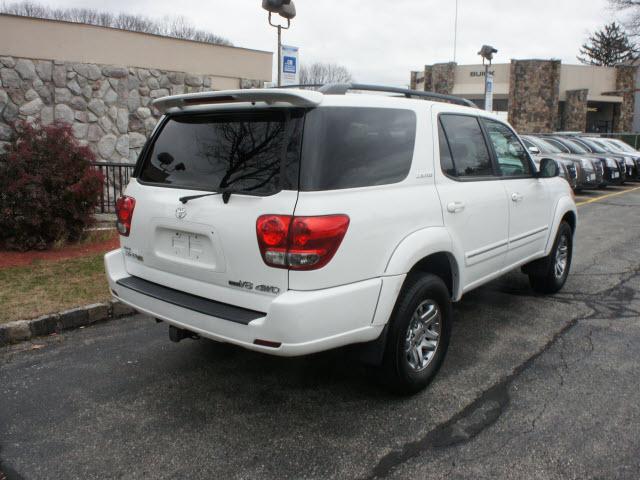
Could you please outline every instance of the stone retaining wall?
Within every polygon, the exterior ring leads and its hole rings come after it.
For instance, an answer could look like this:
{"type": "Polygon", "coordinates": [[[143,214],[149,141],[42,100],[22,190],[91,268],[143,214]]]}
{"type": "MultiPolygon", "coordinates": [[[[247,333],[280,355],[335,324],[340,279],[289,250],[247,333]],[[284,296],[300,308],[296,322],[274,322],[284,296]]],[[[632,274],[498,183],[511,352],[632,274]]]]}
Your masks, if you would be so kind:
{"type": "MultiPolygon", "coordinates": [[[[145,141],[159,118],[157,110],[150,105],[153,99],[168,95],[203,91],[211,88],[212,77],[181,72],[114,65],[105,65],[10,57],[0,57],[0,148],[10,133],[10,124],[18,119],[38,120],[46,125],[58,120],[72,124],[74,134],[81,142],[90,146],[99,160],[131,163],[135,161],[145,141]]],[[[248,82],[247,86],[254,86],[252,82],[248,82]]]]}

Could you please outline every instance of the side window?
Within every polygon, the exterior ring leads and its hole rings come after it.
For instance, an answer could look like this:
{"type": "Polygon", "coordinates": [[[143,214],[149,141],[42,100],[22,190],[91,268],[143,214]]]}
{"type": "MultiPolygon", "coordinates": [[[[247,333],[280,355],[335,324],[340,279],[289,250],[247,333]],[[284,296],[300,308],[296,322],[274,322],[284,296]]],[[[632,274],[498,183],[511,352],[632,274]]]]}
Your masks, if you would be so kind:
{"type": "Polygon", "coordinates": [[[450,148],[450,153],[453,163],[452,171],[442,170],[451,175],[461,177],[491,176],[494,174],[490,156],[477,118],[472,116],[451,114],[440,115],[440,122],[450,148]]]}
{"type": "Polygon", "coordinates": [[[531,167],[528,155],[523,146],[511,129],[500,123],[484,119],[484,124],[495,151],[497,161],[502,175],[507,177],[512,176],[531,176],[531,167]]]}
{"type": "Polygon", "coordinates": [[[439,143],[440,157],[441,167],[443,172],[449,175],[456,175],[456,174],[449,146],[448,141],[444,132],[441,122],[438,122],[438,131],[439,143]]]}
{"type": "Polygon", "coordinates": [[[531,142],[531,141],[525,138],[522,139],[522,140],[526,148],[530,149],[535,148],[539,148],[531,142]]]}
{"type": "Polygon", "coordinates": [[[546,138],[543,140],[558,148],[561,152],[568,153],[572,153],[566,146],[554,139],[550,138],[546,138]]]}

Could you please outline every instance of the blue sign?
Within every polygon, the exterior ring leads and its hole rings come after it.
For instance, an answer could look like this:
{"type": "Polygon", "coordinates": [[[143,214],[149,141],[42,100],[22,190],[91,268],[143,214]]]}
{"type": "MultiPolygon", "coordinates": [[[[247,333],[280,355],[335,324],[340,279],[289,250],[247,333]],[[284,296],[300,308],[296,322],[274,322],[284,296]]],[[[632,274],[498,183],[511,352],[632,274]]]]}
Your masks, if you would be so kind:
{"type": "Polygon", "coordinates": [[[298,60],[294,57],[288,56],[284,56],[283,59],[283,71],[284,73],[288,73],[295,74],[297,70],[296,60],[298,60]]]}

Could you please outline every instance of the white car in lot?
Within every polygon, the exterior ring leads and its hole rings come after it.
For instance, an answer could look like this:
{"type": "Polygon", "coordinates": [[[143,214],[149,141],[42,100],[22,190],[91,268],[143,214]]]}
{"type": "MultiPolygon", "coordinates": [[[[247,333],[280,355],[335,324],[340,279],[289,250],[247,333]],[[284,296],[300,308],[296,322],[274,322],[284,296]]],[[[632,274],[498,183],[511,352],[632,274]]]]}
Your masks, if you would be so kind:
{"type": "MultiPolygon", "coordinates": [[[[515,268],[522,267],[537,292],[552,293],[562,288],[569,272],[577,213],[570,186],[558,174],[556,162],[543,160],[538,173],[527,151],[510,126],[489,113],[467,106],[467,100],[389,88],[390,94],[349,94],[350,86],[331,85],[319,91],[296,89],[262,89],[197,93],[157,99],[155,105],[164,115],[140,156],[134,175],[117,205],[121,248],[104,256],[109,284],[114,298],[169,324],[172,340],[196,335],[283,357],[302,355],[359,343],[364,357],[379,366],[383,379],[398,391],[413,392],[426,386],[441,365],[448,345],[452,322],[451,305],[469,291],[515,268]]],[[[374,87],[352,86],[359,91],[374,87]]]]}

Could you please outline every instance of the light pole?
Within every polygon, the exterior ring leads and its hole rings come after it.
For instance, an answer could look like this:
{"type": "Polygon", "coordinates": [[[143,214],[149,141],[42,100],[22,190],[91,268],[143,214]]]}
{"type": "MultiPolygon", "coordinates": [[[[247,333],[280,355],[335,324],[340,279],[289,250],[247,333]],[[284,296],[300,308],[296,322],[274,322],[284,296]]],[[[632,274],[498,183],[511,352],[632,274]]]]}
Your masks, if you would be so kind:
{"type": "Polygon", "coordinates": [[[453,60],[454,64],[456,62],[457,46],[457,41],[458,19],[458,0],[455,0],[455,10],[454,31],[454,41],[453,56],[453,60]]]}
{"type": "Polygon", "coordinates": [[[490,45],[483,45],[478,53],[482,57],[485,68],[485,110],[489,111],[493,111],[493,76],[490,72],[489,69],[492,63],[493,55],[499,51],[490,45]]]}
{"type": "Polygon", "coordinates": [[[291,21],[296,15],[295,3],[291,0],[262,0],[262,8],[269,12],[269,24],[277,29],[278,35],[278,48],[277,53],[278,59],[278,63],[277,86],[281,86],[282,64],[282,43],[281,38],[283,29],[290,29],[291,21]],[[276,13],[288,21],[287,22],[286,26],[273,23],[272,18],[272,13],[276,13]]]}

